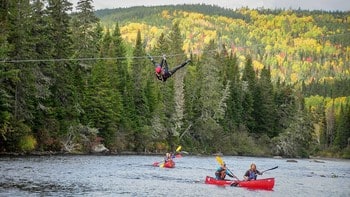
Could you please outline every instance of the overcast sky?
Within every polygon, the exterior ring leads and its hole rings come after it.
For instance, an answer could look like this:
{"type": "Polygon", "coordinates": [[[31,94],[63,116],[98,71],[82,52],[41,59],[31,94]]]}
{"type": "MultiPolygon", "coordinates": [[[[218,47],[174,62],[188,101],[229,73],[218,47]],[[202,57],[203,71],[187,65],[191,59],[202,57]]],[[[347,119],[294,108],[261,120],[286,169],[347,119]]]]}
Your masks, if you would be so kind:
{"type": "MultiPolygon", "coordinates": [[[[232,9],[244,7],[254,8],[261,7],[273,9],[278,8],[292,9],[296,9],[300,8],[306,10],[316,10],[337,11],[335,10],[344,11],[350,11],[350,0],[94,0],[94,3],[93,3],[95,10],[107,8],[111,9],[113,8],[126,7],[139,6],[143,5],[145,6],[160,5],[193,4],[203,3],[206,4],[215,5],[226,8],[232,8],[232,9]]],[[[73,3],[73,7],[76,8],[76,3],[80,0],[68,0],[73,3]]]]}

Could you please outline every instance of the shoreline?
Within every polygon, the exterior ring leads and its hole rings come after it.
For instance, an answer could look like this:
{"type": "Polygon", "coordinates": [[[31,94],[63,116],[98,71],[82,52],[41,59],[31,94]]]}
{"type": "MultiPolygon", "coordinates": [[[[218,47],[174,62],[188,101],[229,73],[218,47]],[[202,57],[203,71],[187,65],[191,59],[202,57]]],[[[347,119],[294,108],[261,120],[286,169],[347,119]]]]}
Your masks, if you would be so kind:
{"type": "MultiPolygon", "coordinates": [[[[165,155],[165,151],[164,153],[138,152],[128,151],[118,152],[110,153],[112,152],[90,153],[76,153],[60,152],[56,152],[48,151],[40,152],[36,151],[36,152],[25,153],[9,152],[0,152],[0,158],[3,157],[24,157],[39,156],[37,157],[44,156],[126,156],[130,155],[143,156],[161,156],[165,155]]],[[[320,160],[328,161],[341,160],[350,160],[348,159],[333,157],[311,156],[307,158],[303,158],[295,157],[296,158],[277,156],[267,156],[269,155],[263,156],[241,155],[225,155],[216,153],[212,154],[194,154],[188,153],[185,155],[192,156],[215,156],[219,155],[223,157],[227,156],[248,157],[272,158],[276,159],[295,160],[312,160],[316,162],[320,160]]]]}

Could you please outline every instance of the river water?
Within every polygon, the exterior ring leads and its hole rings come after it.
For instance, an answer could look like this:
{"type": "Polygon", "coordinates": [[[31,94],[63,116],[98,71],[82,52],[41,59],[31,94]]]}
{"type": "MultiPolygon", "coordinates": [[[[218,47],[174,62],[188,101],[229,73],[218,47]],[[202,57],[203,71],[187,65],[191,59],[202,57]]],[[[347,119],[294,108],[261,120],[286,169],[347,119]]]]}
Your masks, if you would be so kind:
{"type": "Polygon", "coordinates": [[[278,166],[277,169],[266,172],[257,178],[275,177],[275,186],[273,191],[257,190],[252,190],[236,187],[223,187],[204,184],[204,180],[207,175],[213,176],[218,164],[215,157],[187,156],[180,158],[175,158],[176,167],[172,169],[161,168],[151,166],[155,161],[162,161],[162,156],[37,156],[33,157],[0,157],[0,196],[182,196],[294,196],[339,196],[350,197],[350,160],[328,160],[298,159],[294,162],[289,162],[285,159],[222,156],[223,160],[235,175],[241,178],[252,162],[256,163],[259,170],[263,170],[278,166]]]}

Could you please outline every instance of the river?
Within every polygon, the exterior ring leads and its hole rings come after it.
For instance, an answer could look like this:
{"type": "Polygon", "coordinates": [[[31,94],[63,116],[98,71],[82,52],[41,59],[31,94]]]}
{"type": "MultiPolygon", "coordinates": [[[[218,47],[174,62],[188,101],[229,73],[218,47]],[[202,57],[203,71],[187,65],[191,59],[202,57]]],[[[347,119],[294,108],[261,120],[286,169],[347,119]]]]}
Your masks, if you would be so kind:
{"type": "Polygon", "coordinates": [[[204,180],[207,175],[213,176],[218,164],[214,156],[185,156],[181,158],[175,158],[176,167],[172,169],[153,167],[153,162],[162,161],[162,156],[44,156],[22,157],[0,157],[0,196],[182,196],[294,196],[333,196],[350,197],[350,160],[296,159],[296,162],[287,162],[287,159],[223,156],[224,160],[231,171],[237,176],[241,178],[252,162],[256,163],[259,170],[263,170],[278,166],[277,169],[266,172],[257,178],[275,177],[275,185],[272,191],[258,190],[253,190],[237,187],[223,187],[204,184],[204,180]]]}

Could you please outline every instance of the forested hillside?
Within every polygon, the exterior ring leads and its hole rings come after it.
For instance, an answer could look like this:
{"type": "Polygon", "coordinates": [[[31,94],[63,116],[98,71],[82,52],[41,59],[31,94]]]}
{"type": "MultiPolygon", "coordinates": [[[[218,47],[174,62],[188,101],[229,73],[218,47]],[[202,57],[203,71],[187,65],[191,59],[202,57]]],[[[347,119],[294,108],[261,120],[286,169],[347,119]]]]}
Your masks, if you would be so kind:
{"type": "Polygon", "coordinates": [[[310,155],[318,155],[350,158],[350,13],[297,10],[255,10],[244,8],[233,10],[207,5],[185,5],[110,9],[93,11],[92,0],[80,0],[75,13],[71,13],[72,5],[66,0],[50,1],[14,1],[6,0],[1,4],[0,59],[0,152],[62,151],[67,152],[93,152],[103,143],[113,154],[126,151],[145,152],[162,152],[172,150],[180,143],[188,152],[208,154],[218,152],[236,155],[279,155],[289,157],[306,157],[310,155]],[[192,63],[179,71],[164,83],[156,79],[152,62],[146,57],[150,53],[158,62],[165,53],[171,68],[191,57],[192,63]]]}

